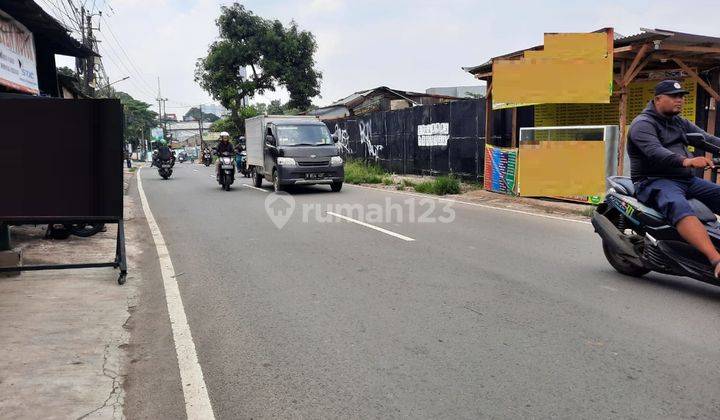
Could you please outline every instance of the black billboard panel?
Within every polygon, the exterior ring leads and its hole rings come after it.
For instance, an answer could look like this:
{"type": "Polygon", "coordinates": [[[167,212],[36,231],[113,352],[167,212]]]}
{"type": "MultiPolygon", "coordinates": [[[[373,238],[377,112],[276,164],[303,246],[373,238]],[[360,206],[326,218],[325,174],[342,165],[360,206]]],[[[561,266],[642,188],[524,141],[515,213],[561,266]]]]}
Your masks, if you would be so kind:
{"type": "Polygon", "coordinates": [[[75,221],[86,220],[109,222],[121,220],[123,215],[123,111],[119,100],[34,98],[30,99],[0,99],[0,189],[0,221],[11,222],[75,221]]]}

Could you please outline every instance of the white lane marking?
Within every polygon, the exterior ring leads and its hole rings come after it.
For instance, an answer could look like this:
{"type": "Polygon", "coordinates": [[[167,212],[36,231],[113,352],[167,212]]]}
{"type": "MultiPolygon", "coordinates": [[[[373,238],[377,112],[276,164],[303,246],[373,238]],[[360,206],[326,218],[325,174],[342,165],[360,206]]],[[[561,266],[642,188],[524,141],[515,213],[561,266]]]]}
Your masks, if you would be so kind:
{"type": "Polygon", "coordinates": [[[618,292],[618,289],[608,286],[602,285],[600,287],[614,292],[618,292]]]}
{"type": "Polygon", "coordinates": [[[244,187],[245,187],[260,191],[267,193],[271,192],[270,191],[265,189],[259,188],[251,185],[245,184],[240,184],[244,187]]]}
{"type": "Polygon", "coordinates": [[[137,175],[137,182],[144,212],[156,246],[160,264],[169,315],[178,362],[182,384],[187,419],[214,419],[214,415],[200,364],[199,363],[194,343],[175,276],[174,268],[165,241],[152,213],[142,185],[141,175],[137,175]]]}
{"type": "Polygon", "coordinates": [[[327,214],[358,224],[378,231],[409,242],[416,241],[412,238],[390,231],[386,229],[363,222],[340,214],[328,211],[327,214]]]}
{"type": "Polygon", "coordinates": [[[590,225],[590,221],[585,221],[554,216],[506,208],[477,203],[445,198],[399,191],[388,190],[384,190],[376,188],[350,184],[347,185],[351,187],[368,189],[380,192],[386,192],[417,197],[434,199],[436,200],[473,206],[483,208],[504,211],[514,213],[527,215],[544,218],[590,225]]]}

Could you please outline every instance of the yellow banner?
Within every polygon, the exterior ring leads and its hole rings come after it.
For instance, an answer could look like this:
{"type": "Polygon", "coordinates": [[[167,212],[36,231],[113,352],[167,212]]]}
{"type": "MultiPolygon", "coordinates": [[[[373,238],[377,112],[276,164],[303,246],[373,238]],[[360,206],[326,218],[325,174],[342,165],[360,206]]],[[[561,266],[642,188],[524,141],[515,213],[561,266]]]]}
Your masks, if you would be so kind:
{"type": "Polygon", "coordinates": [[[603,141],[542,141],[536,144],[521,144],[518,157],[518,184],[517,191],[519,196],[591,196],[602,195],[605,190],[605,145],[603,141]]]}
{"type": "Polygon", "coordinates": [[[612,94],[613,50],[612,30],[600,33],[576,33],[544,34],[544,49],[540,51],[526,51],[520,60],[495,60],[493,64],[493,108],[496,109],[513,104],[556,103],[608,103],[612,94]]]}

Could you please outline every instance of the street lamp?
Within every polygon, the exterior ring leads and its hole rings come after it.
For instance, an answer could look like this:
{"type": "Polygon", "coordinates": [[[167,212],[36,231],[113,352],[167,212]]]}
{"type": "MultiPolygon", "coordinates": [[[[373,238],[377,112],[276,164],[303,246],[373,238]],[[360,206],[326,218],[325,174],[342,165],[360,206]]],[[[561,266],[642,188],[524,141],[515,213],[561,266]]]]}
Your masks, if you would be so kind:
{"type": "Polygon", "coordinates": [[[103,87],[103,89],[110,87],[112,85],[128,79],[131,77],[129,76],[127,76],[123,78],[110,83],[103,87]]]}

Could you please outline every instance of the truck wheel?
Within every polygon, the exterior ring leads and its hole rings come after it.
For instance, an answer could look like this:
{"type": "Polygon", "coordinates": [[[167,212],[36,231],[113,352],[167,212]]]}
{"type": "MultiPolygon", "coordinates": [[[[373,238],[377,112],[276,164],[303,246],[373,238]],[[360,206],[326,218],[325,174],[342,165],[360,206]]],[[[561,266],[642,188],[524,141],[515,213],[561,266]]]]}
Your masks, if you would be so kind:
{"type": "Polygon", "coordinates": [[[262,185],[262,181],[263,177],[261,174],[257,173],[257,169],[253,168],[252,173],[254,184],[254,185],[256,188],[260,188],[262,185]]]}
{"type": "Polygon", "coordinates": [[[334,192],[338,192],[341,191],[343,184],[343,182],[332,182],[331,186],[331,190],[334,192]]]}
{"type": "Polygon", "coordinates": [[[275,192],[279,192],[283,190],[282,186],[280,183],[279,176],[277,170],[273,170],[273,178],[272,176],[273,182],[273,187],[275,192]]]}

